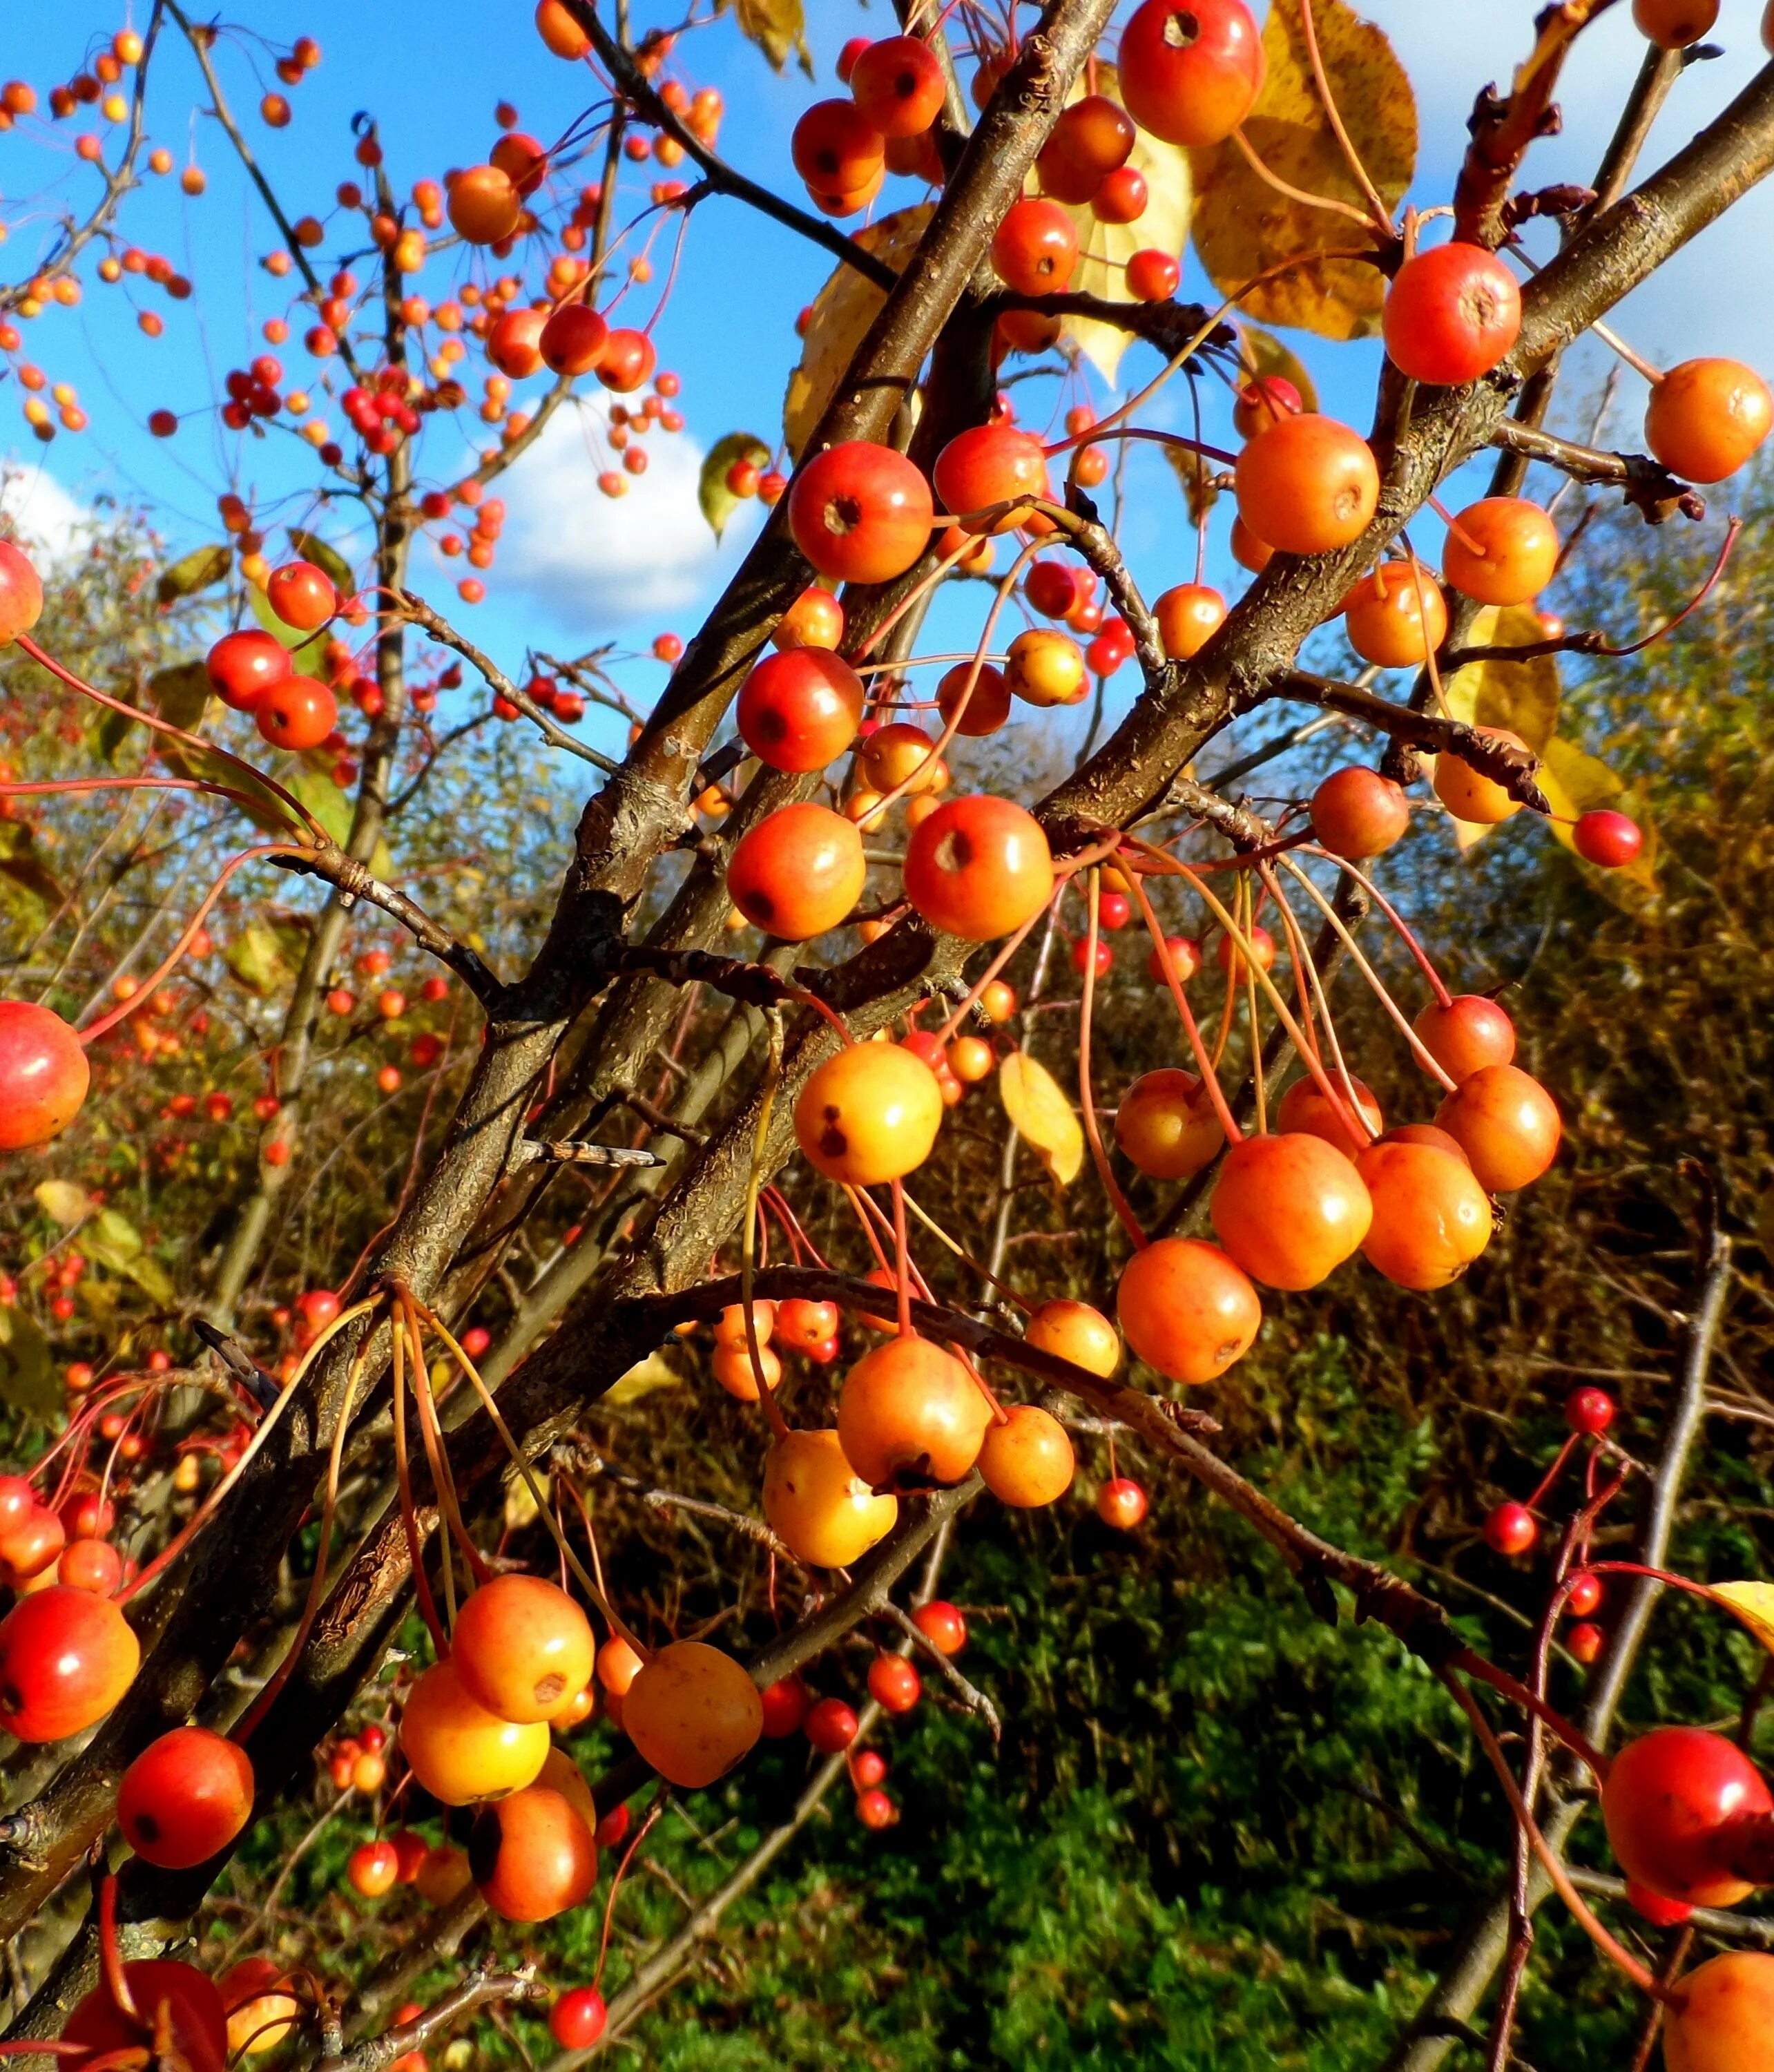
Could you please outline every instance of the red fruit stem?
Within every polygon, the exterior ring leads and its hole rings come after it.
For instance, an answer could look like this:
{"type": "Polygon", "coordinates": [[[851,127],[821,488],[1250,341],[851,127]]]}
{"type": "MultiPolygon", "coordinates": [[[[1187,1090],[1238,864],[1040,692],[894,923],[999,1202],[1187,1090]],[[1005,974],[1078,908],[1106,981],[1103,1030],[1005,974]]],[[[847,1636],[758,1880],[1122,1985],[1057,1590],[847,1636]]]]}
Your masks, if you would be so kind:
{"type": "Polygon", "coordinates": [[[437,1314],[410,1289],[391,1281],[391,1285],[458,1363],[476,1392],[506,1451],[524,1480],[543,1523],[552,1535],[581,1585],[615,1632],[633,1648],[643,1663],[651,1659],[652,1651],[614,1609],[600,1581],[595,1581],[573,1552],[539,1486],[529,1462],[516,1442],[498,1404],[474,1363],[437,1314]]]}
{"type": "Polygon", "coordinates": [[[1329,84],[1319,47],[1312,0],[1300,0],[1300,23],[1311,70],[1329,124],[1354,179],[1372,211],[1372,228],[1383,242],[1390,243],[1395,235],[1390,212],[1370,178],[1345,126],[1329,84]]]}
{"type": "Polygon", "coordinates": [[[1324,858],[1349,874],[1373,899],[1410,951],[1428,982],[1439,1006],[1450,1005],[1452,996],[1417,937],[1384,894],[1357,865],[1316,845],[1308,844],[1305,853],[1324,858]]]}
{"type": "MultiPolygon", "coordinates": [[[[1268,1128],[1263,1054],[1263,1042],[1258,1009],[1255,960],[1246,956],[1242,961],[1250,1062],[1256,1134],[1267,1135],[1268,1128]]],[[[1254,915],[1250,912],[1250,881],[1247,876],[1237,880],[1237,908],[1246,917],[1246,925],[1254,925],[1254,915]]],[[[1302,1059],[1310,1065],[1316,1054],[1309,1042],[1301,1047],[1302,1059]]],[[[1304,1026],[1311,1026],[1308,1015],[1304,1026]]]]}
{"type": "MultiPolygon", "coordinates": [[[[925,576],[869,635],[853,657],[847,657],[860,675],[869,669],[895,670],[912,665],[903,663],[867,664],[866,659],[900,619],[935,587],[975,543],[971,537],[961,545],[940,558],[935,567],[925,576]]],[[[959,655],[952,659],[957,661],[969,658],[959,655]]]]}
{"type": "Polygon", "coordinates": [[[286,842],[259,845],[238,853],[226,863],[203,900],[162,964],[142,983],[135,993],[108,1013],[76,1032],[82,1046],[88,1046],[150,1000],[154,988],[176,968],[232,874],[248,862],[271,855],[297,855],[306,853],[301,845],[286,842]]]}
{"type": "Polygon", "coordinates": [[[1516,1818],[1553,1884],[1580,1926],[1604,1954],[1614,1962],[1637,1988],[1667,2004],[1673,2004],[1676,1996],[1633,1958],[1603,1926],[1579,1893],[1562,1859],[1547,1844],[1522,1797],[1504,1753],[1476,1699],[1458,1678],[1443,1670],[1443,1680],[1466,1713],[1497,1773],[1516,1818]]]}
{"type": "Polygon", "coordinates": [[[1616,659],[1636,654],[1671,632],[1706,600],[1719,581],[1744,522],[1734,514],[1729,520],[1727,533],[1714,567],[1702,587],[1682,609],[1662,625],[1634,643],[1624,646],[1602,645],[1587,651],[1616,659]]]}
{"type": "Polygon", "coordinates": [[[1605,1782],[1610,1766],[1608,1758],[1595,1748],[1579,1729],[1530,1687],[1471,1649],[1463,1647],[1450,1658],[1448,1665],[1484,1682],[1541,1721],[1592,1772],[1599,1784],[1605,1782]]]}
{"type": "Polygon", "coordinates": [[[324,1487],[314,1565],[302,1617],[283,1659],[229,1737],[236,1745],[244,1748],[302,1657],[320,1605],[326,1578],[345,1437],[373,1338],[367,1333],[354,1358],[329,1452],[327,1475],[324,1487]]]}
{"type": "Polygon", "coordinates": [[[438,1492],[440,1506],[464,1557],[476,1588],[490,1580],[494,1572],[483,1557],[463,1520],[425,1357],[422,1330],[417,1314],[404,1292],[397,1297],[413,1348],[414,1391],[421,1429],[434,1484],[438,1492]]]}
{"type": "Polygon", "coordinates": [[[910,1212],[955,1256],[996,1290],[1011,1304],[1027,1314],[1032,1313],[1033,1305],[993,1270],[974,1257],[908,1194],[905,1196],[910,1212]]]}
{"type": "Polygon", "coordinates": [[[1136,1250],[1144,1250],[1149,1242],[1115,1174],[1105,1150],[1095,1112],[1091,1082],[1091,1037],[1096,976],[1096,958],[1099,939],[1100,869],[1092,868],[1087,874],[1086,887],[1088,919],[1078,1043],[1078,1085],[1084,1129],[1098,1175],[1115,1213],[1136,1250]]]}
{"type": "Polygon", "coordinates": [[[1579,1435],[1573,1433],[1567,1437],[1542,1480],[1526,1500],[1526,1507],[1531,1511],[1537,1509],[1562,1473],[1579,1441],[1579,1435]]]}
{"type": "Polygon", "coordinates": [[[939,1043],[946,1046],[958,1031],[968,1013],[988,986],[1011,960],[1039,920],[1055,911],[1064,890],[1064,882],[1056,884],[1052,900],[1006,939],[936,1034],[939,1043]]]}
{"type": "Polygon", "coordinates": [[[1290,199],[1308,207],[1341,214],[1365,226],[1372,227],[1369,212],[1339,199],[1313,194],[1291,186],[1269,169],[1250,146],[1241,125],[1231,133],[1231,140],[1236,144],[1253,172],[1267,184],[1290,199]]]}
{"type": "Polygon", "coordinates": [[[1213,1063],[1209,1057],[1193,1016],[1184,993],[1166,939],[1144,886],[1143,874],[1131,873],[1128,876],[1165,979],[1196,1059],[1201,1079],[1229,1145],[1242,1142],[1243,1134],[1225,1098],[1213,1063]]]}
{"type": "Polygon", "coordinates": [[[331,838],[302,802],[273,779],[264,775],[240,757],[209,741],[95,689],[49,656],[27,634],[15,635],[15,646],[68,687],[133,722],[166,734],[204,754],[214,756],[248,775],[255,784],[269,790],[290,808],[294,817],[307,826],[320,842],[328,843],[331,838]]]}
{"type": "Polygon", "coordinates": [[[592,1984],[593,1991],[601,1991],[618,1895],[636,1851],[663,1812],[667,1801],[662,1792],[633,1836],[613,1877],[607,1900],[599,1947],[598,1959],[592,1984]]]}
{"type": "Polygon", "coordinates": [[[108,1874],[101,1883],[98,1912],[98,1938],[101,1980],[117,2012],[129,2021],[142,2026],[142,2016],[130,1989],[119,1942],[117,1924],[117,1881],[114,1874],[108,1874]]]}
{"type": "Polygon", "coordinates": [[[905,1194],[901,1180],[897,1177],[890,1183],[895,1252],[895,1273],[897,1332],[901,1338],[914,1336],[910,1314],[910,1259],[907,1230],[905,1194]]]}
{"type": "Polygon", "coordinates": [[[398,1328],[392,1333],[392,1412],[393,1444],[401,1518],[419,1610],[431,1637],[437,1660],[441,1663],[450,1656],[450,1641],[439,1618],[425,1565],[412,1493],[406,1433],[405,1393],[406,1338],[398,1328]]]}
{"type": "Polygon", "coordinates": [[[327,1342],[343,1328],[376,1305],[368,1300],[344,1309],[317,1334],[292,1378],[264,1416],[239,1458],[216,1483],[191,1518],[162,1551],[117,1597],[120,1605],[132,1601],[181,1556],[194,1538],[216,1515],[223,1502],[244,1474],[285,1408],[298,1396],[300,1382],[327,1342]]]}
{"type": "Polygon", "coordinates": [[[775,1441],[779,1445],[790,1435],[786,1417],[764,1375],[752,1296],[753,1281],[757,1265],[757,1248],[759,1216],[758,1201],[766,1157],[769,1127],[782,1069],[784,1042],[782,1016],[775,1013],[768,1018],[769,1059],[761,1100],[748,1176],[745,1206],[741,1229],[741,1313],[746,1347],[761,1408],[775,1441]]]}
{"type": "Polygon", "coordinates": [[[1430,1053],[1356,944],[1353,936],[1333,906],[1306,873],[1290,859],[1283,859],[1285,866],[1320,909],[1384,1009],[1403,1034],[1411,1050],[1423,1068],[1448,1092],[1455,1091],[1456,1083],[1430,1053]]]}

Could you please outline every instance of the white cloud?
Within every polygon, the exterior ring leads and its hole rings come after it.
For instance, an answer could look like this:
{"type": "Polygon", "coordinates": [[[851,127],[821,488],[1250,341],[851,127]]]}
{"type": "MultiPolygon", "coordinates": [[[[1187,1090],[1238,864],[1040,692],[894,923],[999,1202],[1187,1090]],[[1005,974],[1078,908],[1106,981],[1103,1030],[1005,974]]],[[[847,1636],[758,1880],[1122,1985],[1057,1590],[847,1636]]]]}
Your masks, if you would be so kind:
{"type": "Polygon", "coordinates": [[[494,578],[501,592],[526,596],[566,626],[586,635],[640,619],[656,622],[685,611],[703,597],[716,574],[734,559],[749,527],[735,524],[719,548],[698,507],[696,493],[704,450],[685,434],[650,431],[645,441],[650,466],[642,476],[626,476],[627,494],[610,499],[597,487],[597,474],[621,462],[602,442],[608,406],[600,396],[561,409],[501,488],[508,510],[494,578]]]}
{"type": "Polygon", "coordinates": [[[44,551],[52,559],[60,559],[76,545],[79,534],[92,515],[52,476],[40,466],[10,456],[0,461],[0,524],[44,551]]]}

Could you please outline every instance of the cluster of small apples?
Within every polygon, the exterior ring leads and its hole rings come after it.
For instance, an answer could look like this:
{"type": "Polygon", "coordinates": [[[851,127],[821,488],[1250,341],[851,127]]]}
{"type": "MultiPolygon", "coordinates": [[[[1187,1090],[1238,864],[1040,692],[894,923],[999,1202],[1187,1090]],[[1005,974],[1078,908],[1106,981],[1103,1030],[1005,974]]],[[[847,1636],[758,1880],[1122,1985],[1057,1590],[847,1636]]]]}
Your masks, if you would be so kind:
{"type": "MultiPolygon", "coordinates": [[[[339,713],[335,698],[326,684],[296,672],[290,651],[273,633],[248,627],[224,635],[211,647],[205,665],[214,691],[230,709],[250,714],[265,741],[288,752],[318,748],[333,732],[339,713]]],[[[295,631],[311,634],[326,626],[339,610],[339,598],[331,578],[312,562],[298,559],[270,571],[265,586],[265,599],[279,621],[295,631]]]]}

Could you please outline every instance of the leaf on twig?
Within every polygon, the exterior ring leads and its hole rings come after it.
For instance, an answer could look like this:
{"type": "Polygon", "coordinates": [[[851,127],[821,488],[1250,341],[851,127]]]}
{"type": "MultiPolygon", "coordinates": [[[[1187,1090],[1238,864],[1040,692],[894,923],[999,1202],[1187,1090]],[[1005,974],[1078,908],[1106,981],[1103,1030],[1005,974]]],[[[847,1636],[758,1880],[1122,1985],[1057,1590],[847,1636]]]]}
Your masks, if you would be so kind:
{"type": "Polygon", "coordinates": [[[0,1305],[0,1402],[14,1409],[46,1420],[62,1408],[62,1391],[52,1369],[49,1342],[33,1320],[20,1309],[11,1305],[0,1305]]]}
{"type": "Polygon", "coordinates": [[[170,606],[180,598],[195,594],[226,579],[233,560],[228,546],[218,544],[195,549],[161,572],[156,582],[156,599],[163,608],[170,606]]]}
{"type": "Polygon", "coordinates": [[[1047,1069],[1022,1050],[1012,1050],[1004,1058],[999,1070],[1000,1096],[1009,1120],[1037,1153],[1052,1178],[1063,1187],[1076,1179],[1083,1162],[1085,1147],[1082,1128],[1065,1093],[1047,1069]]]}
{"type": "Polygon", "coordinates": [[[1735,1581],[1710,1585],[1711,1596],[1722,1601],[1765,1648],[1774,1655],[1774,1584],[1756,1581],[1735,1581]]]}
{"type": "Polygon", "coordinates": [[[682,1386],[687,1379],[684,1371],[662,1350],[656,1350],[618,1378],[604,1396],[604,1402],[621,1405],[631,1403],[661,1388],[682,1386]]]}
{"type": "Polygon", "coordinates": [[[300,557],[322,569],[343,600],[356,594],[355,575],[349,562],[338,549],[312,532],[290,527],[289,536],[293,549],[300,557]]]}
{"type": "MultiPolygon", "coordinates": [[[[1194,195],[1188,152],[1137,130],[1127,164],[1147,181],[1148,206],[1135,223],[1119,224],[1103,224],[1086,204],[1068,209],[1078,232],[1079,257],[1073,282],[1080,290],[1114,302],[1132,301],[1125,281],[1124,265],[1137,250],[1152,249],[1179,257],[1187,244],[1194,195]]],[[[1062,319],[1062,337],[1077,345],[1112,388],[1130,335],[1116,326],[1073,315],[1062,319]]],[[[1114,66],[1100,62],[1095,68],[1095,91],[1119,103],[1118,77],[1114,66]]],[[[1083,98],[1087,82],[1082,75],[1074,83],[1070,99],[1083,98]]]]}
{"type": "Polygon", "coordinates": [[[770,450],[762,439],[747,432],[733,432],[719,439],[704,459],[698,483],[698,504],[718,541],[742,500],[728,485],[727,477],[735,465],[745,461],[761,469],[769,462],[770,450]]]}
{"type": "Polygon", "coordinates": [[[0,821],[0,876],[10,881],[53,912],[66,903],[67,895],[62,885],[36,854],[35,830],[27,822],[0,821]]]}
{"type": "MultiPolygon", "coordinates": [[[[795,459],[821,418],[853,356],[885,301],[885,292],[851,265],[843,265],[832,274],[810,307],[799,364],[790,374],[784,405],[783,423],[786,443],[795,459]]],[[[934,215],[934,204],[922,204],[889,214],[854,234],[855,245],[898,272],[905,266],[934,215]]]]}
{"type": "Polygon", "coordinates": [[[53,1178],[43,1181],[33,1190],[34,1198],[47,1215],[64,1228],[72,1228],[88,1217],[97,1206],[92,1195],[83,1187],[69,1181],[53,1178]]]}
{"type": "MultiPolygon", "coordinates": [[[[1443,687],[1448,710],[1453,717],[1476,726],[1505,728],[1519,735],[1536,754],[1543,754],[1556,727],[1561,697],[1557,657],[1543,655],[1517,660],[1491,660],[1468,664],[1449,678],[1443,687]]],[[[1504,608],[1486,607],[1477,614],[1468,642],[1472,646],[1523,646],[1545,637],[1538,614],[1530,605],[1504,608]]]]}
{"type": "MultiPolygon", "coordinates": [[[[1340,340],[1366,335],[1377,330],[1386,278],[1365,261],[1316,259],[1304,255],[1364,248],[1374,235],[1342,212],[1290,199],[1255,171],[1234,138],[1194,153],[1196,249],[1215,286],[1229,295],[1267,268],[1299,255],[1302,262],[1251,290],[1240,302],[1246,314],[1340,340]]],[[[1417,155],[1417,113],[1411,84],[1384,34],[1340,0],[1313,0],[1313,19],[1327,78],[1344,125],[1370,179],[1390,208],[1409,187],[1417,155]]],[[[1361,206],[1363,199],[1326,117],[1309,63],[1298,0],[1273,0],[1263,35],[1267,76],[1242,134],[1267,171],[1301,193],[1361,206]]]]}
{"type": "Polygon", "coordinates": [[[259,922],[250,923],[224,952],[224,960],[240,984],[260,997],[268,997],[281,989],[290,980],[291,973],[277,935],[269,926],[259,922]]]}
{"type": "MultiPolygon", "coordinates": [[[[806,39],[803,0],[731,0],[741,33],[762,51],[775,72],[781,72],[790,55],[795,56],[806,75],[814,76],[813,64],[806,39]]],[[[729,0],[717,0],[717,12],[725,12],[729,0]]]]}
{"type": "Polygon", "coordinates": [[[156,715],[168,723],[187,732],[195,730],[202,720],[212,687],[203,661],[195,660],[174,664],[158,671],[149,680],[148,691],[156,715]]]}

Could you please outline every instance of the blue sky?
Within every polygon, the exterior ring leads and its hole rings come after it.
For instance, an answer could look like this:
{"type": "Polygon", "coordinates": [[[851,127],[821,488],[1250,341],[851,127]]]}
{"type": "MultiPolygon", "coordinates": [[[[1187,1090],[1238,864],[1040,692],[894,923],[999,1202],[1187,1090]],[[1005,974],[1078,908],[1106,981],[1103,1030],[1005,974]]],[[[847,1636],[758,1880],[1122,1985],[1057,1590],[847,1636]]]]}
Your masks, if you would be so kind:
{"type": "MultiPolygon", "coordinates": [[[[506,479],[509,520],[487,604],[458,614],[478,641],[514,667],[530,643],[564,652],[610,639],[634,651],[664,627],[688,633],[743,549],[749,513],[717,552],[693,505],[700,451],[735,428],[776,436],[783,384],[798,352],[792,322],[830,270],[823,253],[734,204],[716,199],[696,212],[674,296],[657,330],[663,363],[682,374],[685,432],[651,438],[652,471],[620,503],[598,495],[585,437],[571,423],[506,479]]],[[[215,497],[244,445],[247,482],[285,491],[304,478],[289,456],[192,419],[170,443],[146,435],[151,408],[195,409],[208,379],[265,350],[257,326],[284,308],[281,289],[254,263],[273,245],[270,226],[212,120],[191,56],[175,38],[158,63],[150,98],[150,134],[183,161],[193,151],[211,184],[196,200],[161,179],[127,206],[124,233],[192,276],[195,296],[178,305],[150,289],[142,299],[167,319],[162,339],[142,338],[121,290],[92,284],[78,310],[52,311],[30,327],[27,352],[55,379],[74,382],[92,426],[43,450],[25,434],[14,384],[0,384],[0,450],[27,473],[13,497],[25,524],[47,526],[103,493],[144,504],[178,546],[216,536],[215,497]]],[[[525,0],[438,0],[423,15],[359,6],[316,0],[300,10],[244,0],[216,60],[256,149],[292,213],[324,213],[349,164],[351,117],[366,108],[378,118],[396,189],[487,155],[501,97],[544,140],[561,133],[586,102],[585,74],[549,57],[533,34],[525,0]],[[272,33],[318,37],[324,62],[291,96],[295,121],[274,133],[253,111],[270,77],[272,33]]],[[[1768,371],[1767,260],[1774,196],[1760,190],[1626,305],[1619,327],[1652,358],[1734,353],[1768,371]]],[[[1415,199],[1426,206],[1448,196],[1476,89],[1507,74],[1530,46],[1535,0],[1370,0],[1417,84],[1423,138],[1415,199]]],[[[836,88],[831,67],[844,39],[888,26],[885,6],[811,0],[809,34],[819,76],[775,76],[727,19],[686,39],[681,51],[690,84],[718,85],[728,102],[721,149],[738,166],[798,196],[786,139],[801,109],[836,88]]],[[[1532,183],[1588,177],[1643,51],[1624,0],[1583,38],[1567,77],[1564,134],[1535,148],[1532,183]]],[[[91,121],[27,126],[0,139],[0,212],[12,225],[0,278],[24,274],[46,227],[64,207],[84,213],[97,177],[72,155],[72,136],[91,121]]],[[[13,0],[0,42],[0,76],[25,77],[45,94],[118,27],[119,15],[72,0],[13,0]]],[[[1727,56],[1690,71],[1658,125],[1646,163],[1665,158],[1738,89],[1760,63],[1760,0],[1726,0],[1719,31],[1727,56]]],[[[1124,541],[1148,594],[1192,573],[1193,540],[1169,471],[1152,452],[1135,456],[1124,541]]],[[[1295,335],[1328,409],[1365,425],[1378,359],[1374,344],[1334,347],[1295,335]]],[[[1643,385],[1629,374],[1622,389],[1616,437],[1636,443],[1643,385]]],[[[448,608],[455,574],[422,551],[415,572],[448,608]]],[[[1572,394],[1594,393],[1607,358],[1587,347],[1575,363],[1572,394]]],[[[659,665],[643,657],[623,669],[631,693],[648,697],[663,679],[659,665]]],[[[1152,355],[1135,348],[1123,365],[1135,382],[1153,371],[1152,355]]],[[[1164,397],[1152,421],[1181,425],[1181,394],[1164,397]]],[[[1232,575],[1222,544],[1229,516],[1218,527],[1212,573],[1232,575]]],[[[443,266],[435,261],[417,285],[441,300],[443,266]]],[[[311,366],[294,342],[279,351],[291,374],[311,366]]],[[[1024,388],[1029,421],[1045,421],[1040,390],[1024,388]]],[[[1191,256],[1182,293],[1207,292],[1191,256]]],[[[442,443],[427,450],[446,479],[451,458],[442,443]]],[[[639,0],[639,27],[658,12],[639,0]]]]}

